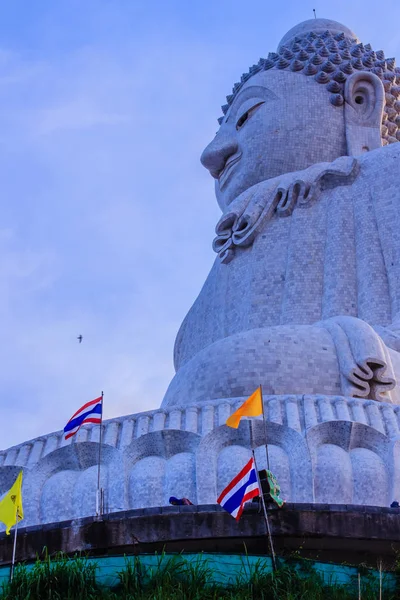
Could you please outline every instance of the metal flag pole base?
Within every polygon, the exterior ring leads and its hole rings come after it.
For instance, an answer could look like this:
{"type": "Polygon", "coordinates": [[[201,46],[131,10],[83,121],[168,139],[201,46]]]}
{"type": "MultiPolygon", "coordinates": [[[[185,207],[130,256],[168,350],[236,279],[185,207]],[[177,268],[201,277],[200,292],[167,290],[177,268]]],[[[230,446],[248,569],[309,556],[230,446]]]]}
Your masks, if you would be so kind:
{"type": "Polygon", "coordinates": [[[17,532],[18,526],[18,508],[17,506],[16,517],[16,521],[14,533],[13,552],[12,557],[12,561],[10,571],[10,582],[12,582],[14,573],[15,560],[16,552],[17,532]]]}
{"type": "Polygon", "coordinates": [[[104,490],[105,489],[101,488],[96,490],[96,515],[97,517],[101,517],[103,515],[104,511],[104,490]]]}
{"type": "Polygon", "coordinates": [[[276,559],[273,542],[269,521],[265,503],[264,495],[262,489],[257,466],[254,449],[252,449],[252,453],[254,461],[260,493],[265,523],[266,525],[272,561],[273,571],[277,571],[276,559]]]}
{"type": "Polygon", "coordinates": [[[100,422],[99,443],[98,466],[97,482],[96,499],[96,516],[101,517],[103,510],[103,506],[102,497],[103,499],[102,490],[100,486],[101,476],[100,478],[101,468],[101,461],[102,439],[103,425],[102,421],[103,417],[103,410],[104,394],[102,390],[101,395],[101,417],[100,422]]]}

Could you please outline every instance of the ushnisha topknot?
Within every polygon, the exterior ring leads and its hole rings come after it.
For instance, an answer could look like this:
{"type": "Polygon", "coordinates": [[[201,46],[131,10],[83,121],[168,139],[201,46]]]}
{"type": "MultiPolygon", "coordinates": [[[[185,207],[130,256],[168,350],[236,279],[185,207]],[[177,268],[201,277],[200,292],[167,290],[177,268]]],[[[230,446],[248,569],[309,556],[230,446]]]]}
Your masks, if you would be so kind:
{"type": "MultiPolygon", "coordinates": [[[[257,64],[252,66],[247,73],[242,75],[240,82],[234,84],[232,94],[227,96],[227,104],[221,107],[225,116],[234,99],[246,81],[258,72],[272,69],[287,70],[301,74],[308,77],[312,77],[319,83],[325,85],[330,95],[330,102],[337,107],[344,105],[344,85],[349,75],[356,71],[370,71],[377,75],[383,82],[386,100],[383,115],[381,133],[383,146],[400,141],[400,68],[396,67],[395,58],[386,59],[383,50],[374,51],[370,44],[364,45],[355,38],[347,36],[344,31],[335,34],[328,30],[320,34],[313,31],[293,37],[286,45],[280,45],[277,52],[269,53],[268,58],[261,58],[257,64]]],[[[221,124],[225,117],[220,117],[217,121],[221,124]]]]}

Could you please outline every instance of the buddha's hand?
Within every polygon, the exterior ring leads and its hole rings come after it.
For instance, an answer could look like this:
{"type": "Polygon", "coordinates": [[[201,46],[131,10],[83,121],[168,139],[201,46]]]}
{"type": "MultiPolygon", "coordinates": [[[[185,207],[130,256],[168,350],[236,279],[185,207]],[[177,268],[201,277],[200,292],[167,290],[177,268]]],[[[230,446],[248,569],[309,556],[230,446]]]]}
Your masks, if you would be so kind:
{"type": "Polygon", "coordinates": [[[390,357],[383,338],[378,332],[362,319],[348,316],[337,316],[320,322],[321,326],[328,330],[336,347],[339,366],[341,375],[342,393],[347,396],[369,398],[380,401],[391,401],[390,391],[395,387],[396,382],[390,357]]]}

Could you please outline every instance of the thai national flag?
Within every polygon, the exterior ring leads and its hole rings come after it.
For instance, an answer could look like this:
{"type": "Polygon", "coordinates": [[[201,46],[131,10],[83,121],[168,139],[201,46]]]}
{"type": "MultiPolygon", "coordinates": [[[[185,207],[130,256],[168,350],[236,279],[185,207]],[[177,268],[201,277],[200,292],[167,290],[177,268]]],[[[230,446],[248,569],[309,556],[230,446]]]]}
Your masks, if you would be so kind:
{"type": "Polygon", "coordinates": [[[102,396],[85,404],[73,415],[64,428],[65,438],[66,440],[75,435],[83,424],[88,423],[100,424],[102,416],[102,396]]]}
{"type": "Polygon", "coordinates": [[[241,471],[229,484],[222,492],[216,501],[239,522],[245,503],[255,497],[260,495],[260,491],[259,487],[253,458],[251,458],[244,468],[241,471]]]}

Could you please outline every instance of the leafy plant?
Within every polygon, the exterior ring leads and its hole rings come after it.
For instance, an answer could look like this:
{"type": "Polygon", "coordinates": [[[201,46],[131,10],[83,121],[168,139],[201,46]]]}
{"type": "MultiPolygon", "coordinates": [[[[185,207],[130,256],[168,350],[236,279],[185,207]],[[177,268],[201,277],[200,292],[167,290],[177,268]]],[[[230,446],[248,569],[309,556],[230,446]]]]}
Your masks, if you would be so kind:
{"type": "MultiPolygon", "coordinates": [[[[104,589],[96,580],[98,565],[84,556],[77,555],[70,557],[61,553],[51,557],[45,548],[43,555],[32,565],[18,564],[15,569],[13,581],[5,585],[0,600],[284,600],[358,600],[358,575],[346,585],[339,585],[333,580],[326,582],[321,574],[315,570],[312,561],[295,556],[293,561],[278,561],[278,570],[272,573],[269,559],[260,558],[254,562],[246,553],[243,557],[240,572],[234,581],[224,585],[217,583],[208,561],[202,554],[192,561],[181,554],[168,557],[164,552],[155,556],[154,567],[144,567],[140,557],[124,558],[124,568],[118,572],[118,585],[113,589],[104,589]]],[[[375,573],[360,564],[361,600],[377,600],[379,583],[375,573]]],[[[384,581],[384,600],[400,599],[400,588],[390,593],[384,581]]]]}

